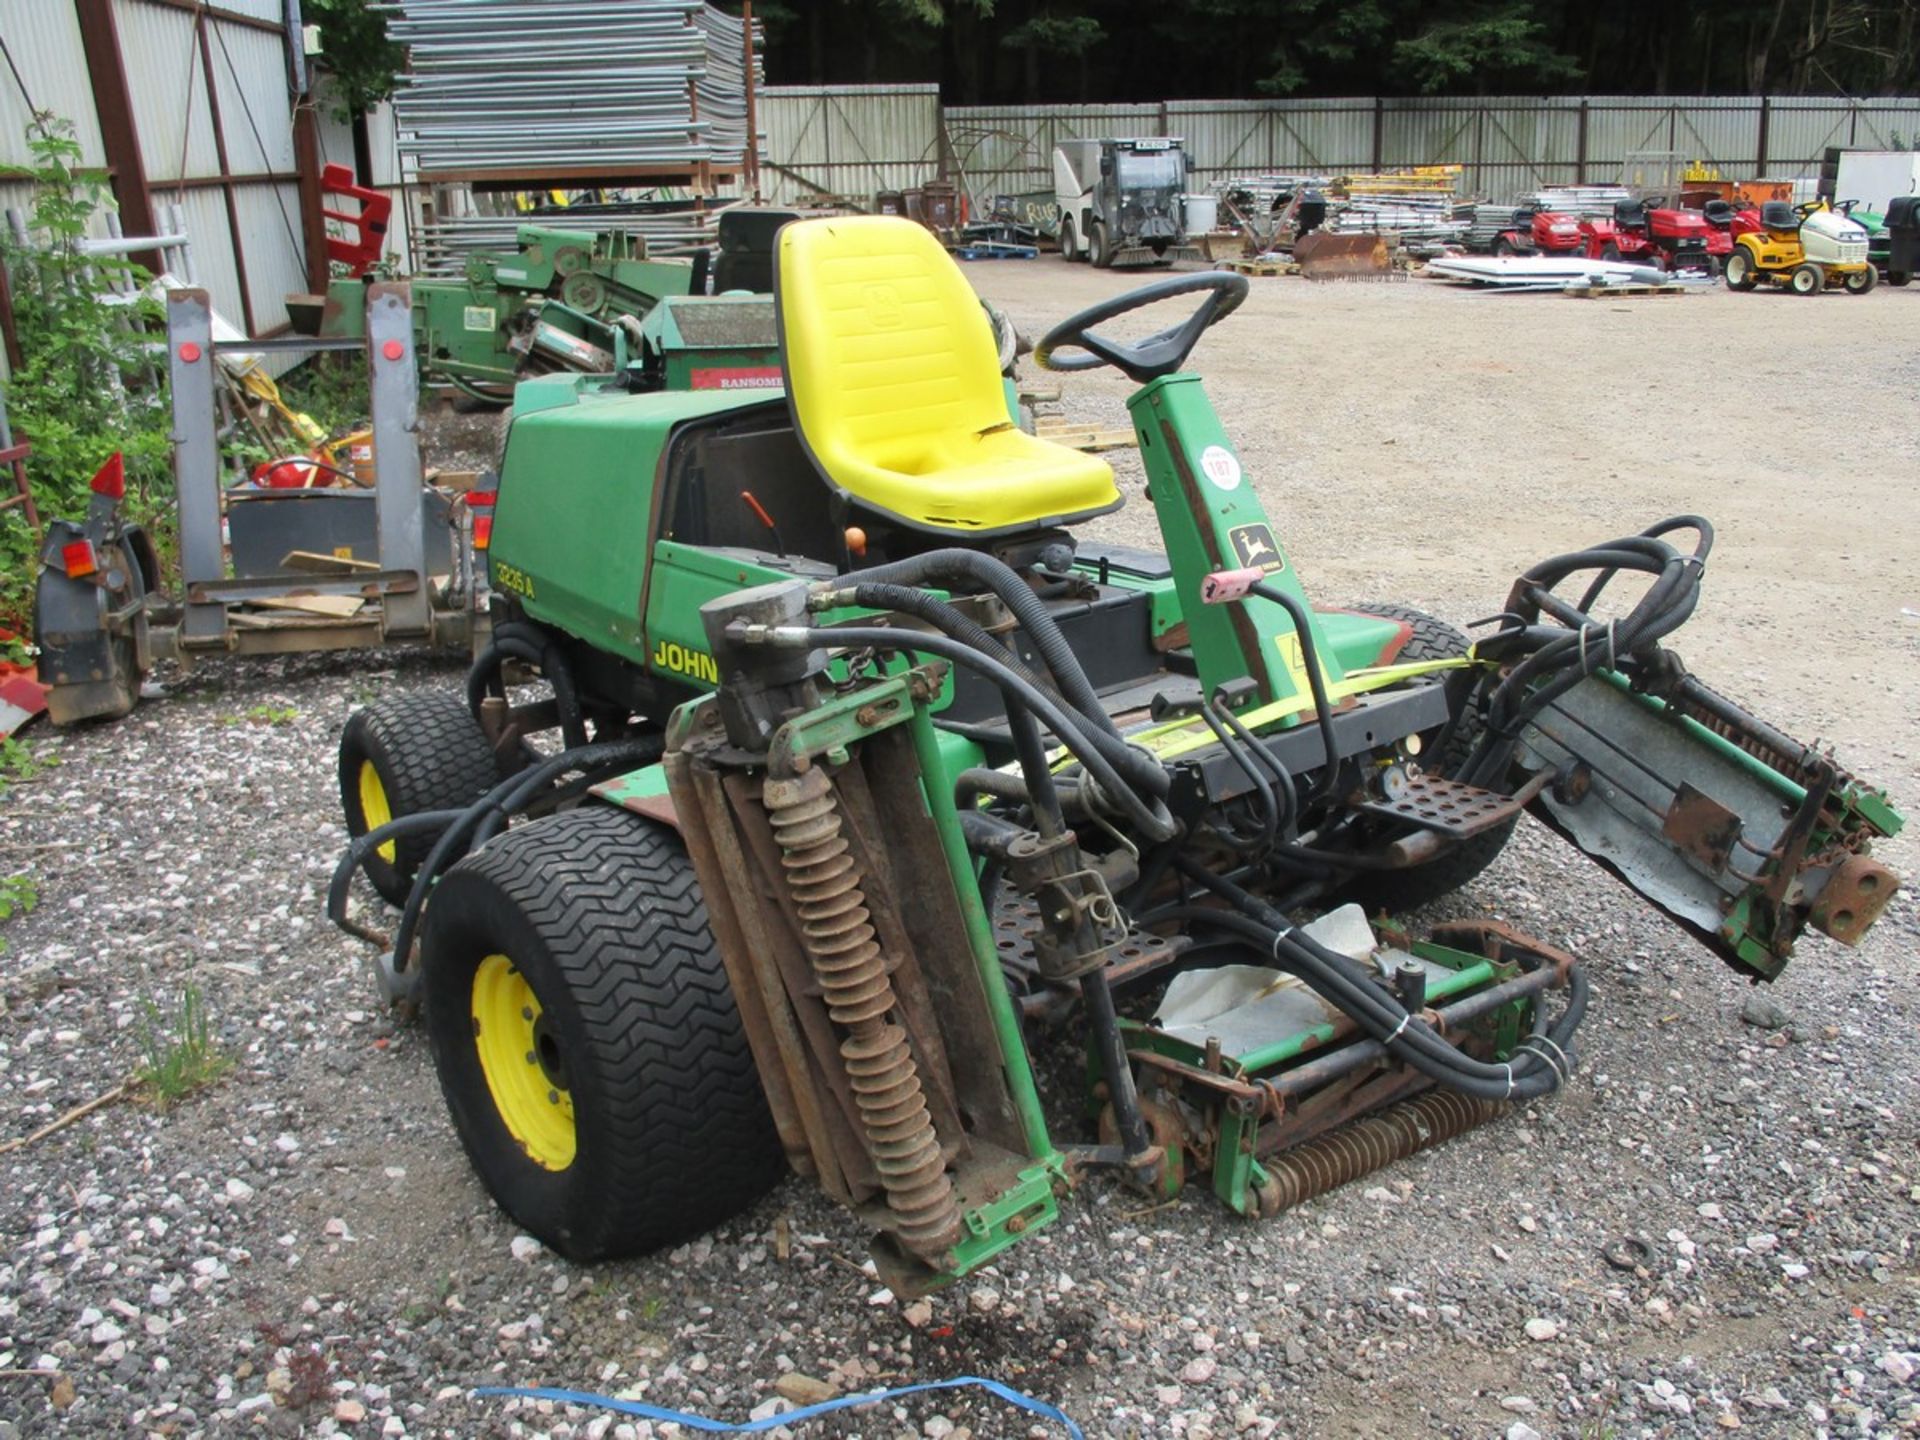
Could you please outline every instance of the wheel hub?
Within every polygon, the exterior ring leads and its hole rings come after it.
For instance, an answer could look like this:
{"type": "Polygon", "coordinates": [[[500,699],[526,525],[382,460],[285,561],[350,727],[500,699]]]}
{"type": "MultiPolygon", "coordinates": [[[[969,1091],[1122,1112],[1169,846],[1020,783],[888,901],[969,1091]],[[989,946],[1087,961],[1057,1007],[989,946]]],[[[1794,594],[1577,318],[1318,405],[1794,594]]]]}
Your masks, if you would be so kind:
{"type": "Polygon", "coordinates": [[[499,1120],[530,1160],[546,1170],[566,1170],[578,1151],[572,1099],[563,1048],[557,1031],[527,979],[505,954],[486,955],[475,971],[470,1004],[475,1052],[499,1120]]]}

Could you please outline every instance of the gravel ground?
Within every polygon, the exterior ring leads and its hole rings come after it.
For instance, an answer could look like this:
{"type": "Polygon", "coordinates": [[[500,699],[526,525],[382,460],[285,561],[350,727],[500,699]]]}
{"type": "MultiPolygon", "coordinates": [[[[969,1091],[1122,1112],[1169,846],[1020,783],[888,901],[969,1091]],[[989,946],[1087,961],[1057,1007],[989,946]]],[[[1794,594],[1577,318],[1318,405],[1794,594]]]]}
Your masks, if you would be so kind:
{"type": "MultiPolygon", "coordinates": [[[[38,878],[40,906],[0,930],[0,1135],[24,1135],[129,1073],[150,1013],[198,987],[232,1071],[171,1110],[120,1102],[8,1156],[0,1206],[0,1435],[666,1435],[683,1432],[576,1410],[468,1397],[473,1384],[563,1383],[729,1417],[770,1413],[788,1371],[849,1388],[981,1373],[1065,1406],[1094,1436],[1579,1437],[1920,1434],[1919,1089],[1912,1062],[1920,907],[1905,893],[1858,952],[1812,937],[1778,985],[1756,993],[1530,821],[1495,868],[1440,911],[1498,916],[1590,958],[1597,978],[1580,1073],[1562,1095],[1260,1226],[1231,1220],[1203,1193],[1163,1209],[1097,1180],[997,1269],[922,1306],[902,1306],[861,1269],[863,1236],[796,1181],[693,1245],[633,1263],[574,1268],[515,1234],[471,1177],[441,1105],[422,1035],[385,1019],[368,985],[365,948],[326,927],[321,892],[340,844],[333,745],[349,708],[382,694],[456,683],[451,664],[387,655],[206,666],[120,724],[32,742],[53,765],[0,798],[0,865],[38,878]],[[1623,1236],[1647,1243],[1647,1264],[1620,1272],[1600,1252],[1623,1236]]],[[[1463,621],[1496,608],[1515,572],[1546,554],[1696,508],[1722,525],[1703,607],[1678,646],[1694,665],[1796,732],[1839,740],[1849,761],[1918,813],[1914,437],[1916,293],[1599,302],[1463,295],[1423,284],[1319,287],[1271,280],[1197,357],[1307,583],[1324,598],[1402,598],[1463,621]]],[[[1019,1437],[1028,1419],[944,1394],[807,1428],[804,1435],[1019,1437]]],[[[1049,260],[969,271],[1028,331],[1130,281],[1049,260]]],[[[1125,383],[1094,375],[1069,380],[1068,413],[1117,421],[1125,383]]],[[[1142,539],[1151,517],[1137,502],[1111,528],[1142,539]]],[[[1911,873],[1920,848],[1902,839],[1881,854],[1911,873]]],[[[1070,1069],[1068,1041],[1040,1053],[1049,1074],[1070,1069]]],[[[448,452],[476,445],[465,421],[448,452]]]]}

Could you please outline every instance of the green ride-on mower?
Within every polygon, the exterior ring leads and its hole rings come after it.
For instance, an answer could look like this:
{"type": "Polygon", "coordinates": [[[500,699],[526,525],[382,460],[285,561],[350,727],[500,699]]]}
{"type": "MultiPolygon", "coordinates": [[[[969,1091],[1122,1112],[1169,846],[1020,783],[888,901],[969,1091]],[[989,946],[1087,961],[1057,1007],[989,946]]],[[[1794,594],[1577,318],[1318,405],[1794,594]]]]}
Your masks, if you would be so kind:
{"type": "Polygon", "coordinates": [[[1238,1214],[1263,1217],[1549,1093],[1573,1072],[1590,979],[1581,961],[1495,921],[1413,928],[1406,912],[1473,879],[1507,844],[1524,809],[1607,868],[1749,980],[1777,976],[1806,927],[1854,943],[1899,883],[1868,851],[1902,823],[1883,795],[1695,679],[1664,644],[1697,605],[1712,528],[1686,515],[1526,570],[1478,640],[1400,605],[1314,605],[1198,377],[1180,368],[1205,331],[1242,303],[1248,282],[1223,272],[1168,277],[1065,320],[1035,350],[1042,367],[1124,371],[1163,553],[1094,541],[1079,527],[1123,504],[1108,466],[1014,425],[985,316],[955,263],[911,221],[860,216],[793,222],[777,238],[781,393],[628,393],[610,379],[553,375],[518,387],[490,529],[494,632],[461,694],[411,693],[358,711],[342,736],[340,775],[353,841],[328,898],[333,918],[378,941],[385,996],[420,1008],[453,1122],[486,1186],[517,1223],[576,1260],[677,1243],[746,1206],[790,1166],[857,1213],[898,1293],[948,1284],[1047,1224],[1082,1175],[1102,1167],[1158,1197],[1202,1185],[1238,1214]],[[1037,1090],[1029,1040],[1064,1025],[1085,1034],[1087,1135],[1055,1135],[1037,1090]],[[1104,328],[1124,313],[1177,297],[1196,303],[1181,323],[1127,344],[1104,328]],[[390,935],[348,915],[356,867],[402,912],[390,935]]]}

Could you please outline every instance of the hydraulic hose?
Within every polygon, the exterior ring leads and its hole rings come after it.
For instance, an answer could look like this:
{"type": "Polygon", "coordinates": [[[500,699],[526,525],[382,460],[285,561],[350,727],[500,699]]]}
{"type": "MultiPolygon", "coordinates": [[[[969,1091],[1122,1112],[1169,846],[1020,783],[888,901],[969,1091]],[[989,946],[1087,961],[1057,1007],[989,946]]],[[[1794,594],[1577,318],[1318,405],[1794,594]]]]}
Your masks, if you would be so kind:
{"type": "Polygon", "coordinates": [[[569,662],[557,643],[534,627],[510,622],[496,627],[489,641],[470,669],[465,683],[468,708],[478,718],[483,699],[494,684],[499,683],[499,692],[504,696],[505,686],[497,678],[505,659],[511,657],[538,666],[552,687],[565,746],[573,749],[588,743],[583,712],[569,662]]]}
{"type": "Polygon", "coordinates": [[[404,970],[425,901],[439,875],[460,856],[493,837],[507,821],[556,776],[575,769],[584,772],[553,798],[567,798],[599,780],[657,759],[664,745],[660,737],[652,736],[580,746],[547,758],[504,780],[467,807],[404,815],[353,840],[337,866],[328,891],[328,914],[337,926],[369,939],[370,933],[348,920],[345,909],[352,874],[379,845],[402,835],[438,830],[439,837],[415,877],[393,938],[394,969],[404,970]]]}
{"type": "Polygon", "coordinates": [[[1475,647],[1493,659],[1524,655],[1487,697],[1487,727],[1455,778],[1476,785],[1498,780],[1525,725],[1560,696],[1600,668],[1617,668],[1621,657],[1642,655],[1686,622],[1699,602],[1701,576],[1714,539],[1712,526],[1702,517],[1684,514],[1661,521],[1646,531],[1542,562],[1521,575],[1507,604],[1514,624],[1475,647]],[[1624,569],[1655,577],[1626,615],[1601,625],[1588,612],[1607,585],[1624,569]],[[1597,572],[1576,606],[1551,593],[1566,578],[1589,569],[1597,572]],[[1693,551],[1685,554],[1660,537],[1685,528],[1697,533],[1693,551]],[[1544,611],[1561,625],[1538,625],[1534,619],[1544,611]]]}
{"type": "Polygon", "coordinates": [[[1316,789],[1316,798],[1324,800],[1335,792],[1340,766],[1340,759],[1323,670],[1320,664],[1310,616],[1302,602],[1287,592],[1262,581],[1251,586],[1252,593],[1281,606],[1292,620],[1302,648],[1303,667],[1306,671],[1325,752],[1325,762],[1320,783],[1316,789]]]}
{"type": "Polygon", "coordinates": [[[992,556],[970,549],[946,548],[844,575],[834,582],[836,590],[871,582],[918,584],[961,577],[989,590],[1004,602],[1030,636],[1062,695],[1073,708],[1110,735],[1119,735],[1073,651],[1044,602],[1012,567],[992,556]]]}
{"type": "MultiPolygon", "coordinates": [[[[1036,687],[1040,680],[1025,666],[1015,652],[957,608],[918,589],[889,582],[862,582],[852,588],[853,602],[865,608],[898,611],[924,619],[952,637],[1009,666],[1036,687]]],[[[1171,778],[1155,760],[1125,742],[1099,703],[1088,682],[1085,688],[1096,706],[1095,725],[1086,732],[1091,743],[1098,745],[1112,764],[1138,786],[1162,797],[1170,790],[1171,778]]],[[[1084,682],[1084,671],[1069,650],[1068,660],[1084,682]]]]}
{"type": "MultiPolygon", "coordinates": [[[[1170,839],[1179,828],[1157,795],[1150,801],[1142,798],[1108,759],[1104,749],[1057,700],[1004,663],[983,652],[950,637],[876,627],[775,627],[774,636],[811,646],[869,646],[896,650],[910,649],[938,655],[979,671],[996,683],[1009,700],[1009,719],[1017,702],[1046,724],[1083,766],[1099,794],[1121,808],[1142,833],[1155,842],[1170,839]]],[[[1107,736],[1109,743],[1125,744],[1107,736]]],[[[1082,787],[1082,798],[1092,800],[1082,787]]]]}
{"type": "Polygon", "coordinates": [[[1156,917],[1217,925],[1261,945],[1282,968],[1297,975],[1324,998],[1344,1012],[1386,1048],[1430,1078],[1474,1097],[1495,1100],[1536,1098],[1555,1089],[1572,1069],[1574,1033],[1584,1018],[1590,989],[1583,970],[1574,966],[1568,977],[1568,1001],[1552,1025],[1545,1024],[1543,1009],[1536,1009],[1532,1041],[1538,1048],[1521,1047],[1511,1062],[1484,1062],[1464,1054],[1399,1004],[1396,998],[1351,960],[1325,947],[1255,897],[1185,856],[1175,863],[1192,880],[1232,903],[1241,914],[1201,907],[1182,907],[1156,917]]]}

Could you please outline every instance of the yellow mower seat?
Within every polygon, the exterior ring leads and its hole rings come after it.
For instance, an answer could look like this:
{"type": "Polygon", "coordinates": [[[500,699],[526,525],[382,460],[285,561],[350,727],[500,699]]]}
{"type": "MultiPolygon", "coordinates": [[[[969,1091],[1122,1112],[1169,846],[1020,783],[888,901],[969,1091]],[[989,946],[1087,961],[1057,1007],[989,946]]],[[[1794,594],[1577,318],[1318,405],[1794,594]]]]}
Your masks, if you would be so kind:
{"type": "Polygon", "coordinates": [[[1081,519],[1117,508],[1121,501],[1110,466],[1093,456],[1026,434],[1010,421],[990,323],[969,283],[929,230],[903,217],[828,217],[790,223],[778,232],[775,299],[786,391],[796,431],[823,478],[856,501],[917,529],[976,536],[1081,519]]]}

